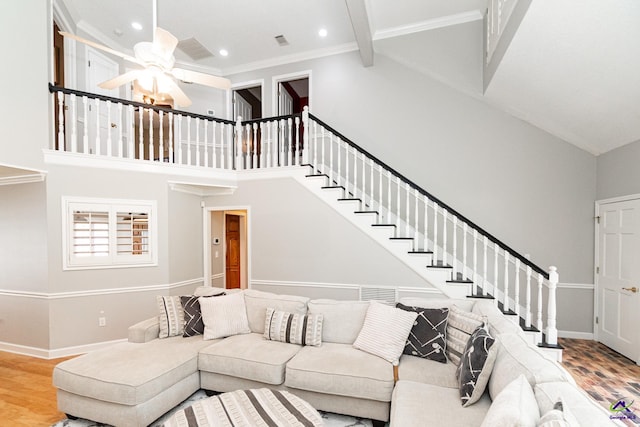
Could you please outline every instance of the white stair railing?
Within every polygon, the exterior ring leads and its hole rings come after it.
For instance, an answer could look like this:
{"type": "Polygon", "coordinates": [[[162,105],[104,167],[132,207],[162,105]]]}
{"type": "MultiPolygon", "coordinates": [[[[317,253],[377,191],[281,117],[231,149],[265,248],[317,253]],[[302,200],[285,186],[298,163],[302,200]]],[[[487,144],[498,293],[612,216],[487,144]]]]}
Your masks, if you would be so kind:
{"type": "Polygon", "coordinates": [[[516,252],[447,205],[309,113],[306,107],[302,114],[244,121],[239,116],[236,122],[51,86],[57,110],[57,151],[136,161],[155,162],[201,168],[237,171],[310,165],[315,173],[327,175],[329,186],[344,186],[346,198],[360,198],[364,210],[378,211],[380,224],[395,224],[396,238],[413,239],[413,250],[432,251],[432,268],[451,268],[451,280],[468,282],[468,295],[484,297],[492,295],[503,311],[516,313],[523,318],[525,327],[532,327],[534,305],[536,326],[540,331],[546,323],[546,343],[552,345],[557,344],[556,314],[556,291],[558,275],[554,266],[547,272],[516,252]],[[546,322],[542,318],[546,286],[546,322]],[[537,293],[532,289],[531,282],[537,278],[537,293]],[[493,272],[488,266],[493,260],[493,272]]]}

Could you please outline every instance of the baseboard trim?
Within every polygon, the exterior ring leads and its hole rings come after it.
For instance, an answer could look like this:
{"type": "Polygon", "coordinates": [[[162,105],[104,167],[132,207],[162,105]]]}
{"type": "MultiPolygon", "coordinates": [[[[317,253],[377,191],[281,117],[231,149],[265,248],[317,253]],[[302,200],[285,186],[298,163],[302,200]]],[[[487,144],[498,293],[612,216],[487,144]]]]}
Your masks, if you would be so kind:
{"type": "Polygon", "coordinates": [[[594,340],[594,334],[592,333],[573,331],[563,331],[559,330],[558,333],[558,337],[562,338],[581,339],[590,340],[594,340]]]}
{"type": "Polygon", "coordinates": [[[83,354],[105,348],[121,342],[126,342],[128,339],[119,339],[115,340],[70,347],[49,350],[41,348],[26,346],[4,342],[0,342],[0,351],[2,351],[34,357],[44,359],[55,359],[83,354]]]}

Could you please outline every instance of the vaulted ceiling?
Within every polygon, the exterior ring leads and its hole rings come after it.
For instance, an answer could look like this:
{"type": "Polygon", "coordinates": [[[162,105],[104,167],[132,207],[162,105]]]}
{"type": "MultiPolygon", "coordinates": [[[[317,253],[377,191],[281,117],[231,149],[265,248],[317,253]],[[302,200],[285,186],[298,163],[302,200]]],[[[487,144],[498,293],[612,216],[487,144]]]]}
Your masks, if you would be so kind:
{"type": "MultiPolygon", "coordinates": [[[[617,0],[615,5],[597,0],[530,1],[529,6],[488,84],[483,81],[483,20],[489,0],[403,0],[399,2],[384,0],[194,0],[182,1],[158,0],[157,24],[183,40],[195,38],[214,55],[197,61],[177,49],[176,56],[181,66],[226,75],[258,68],[363,48],[362,36],[366,36],[376,55],[385,55],[472,96],[483,100],[596,155],[640,139],[640,3],[636,0],[617,0]],[[358,24],[353,5],[361,4],[366,18],[358,24]],[[289,44],[281,47],[274,38],[283,35],[289,44]],[[327,29],[327,37],[321,37],[317,31],[327,29]],[[228,56],[221,56],[220,49],[228,50],[228,56]]],[[[153,16],[152,0],[53,0],[60,7],[64,7],[79,30],[116,49],[130,52],[135,42],[152,40],[153,16]],[[139,32],[130,26],[134,20],[143,25],[139,32]]]]}

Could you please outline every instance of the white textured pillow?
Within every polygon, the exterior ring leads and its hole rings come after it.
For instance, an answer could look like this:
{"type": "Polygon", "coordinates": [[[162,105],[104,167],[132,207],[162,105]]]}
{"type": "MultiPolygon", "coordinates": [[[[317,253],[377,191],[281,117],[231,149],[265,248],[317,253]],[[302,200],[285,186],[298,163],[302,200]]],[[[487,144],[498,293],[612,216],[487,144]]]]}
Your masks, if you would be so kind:
{"type": "Polygon", "coordinates": [[[240,334],[251,333],[247,318],[243,293],[234,293],[236,294],[227,295],[214,298],[201,297],[199,298],[204,326],[203,340],[207,340],[215,339],[240,334]]]}
{"type": "Polygon", "coordinates": [[[367,311],[363,326],[353,345],[356,348],[380,357],[392,363],[397,363],[403,351],[410,332],[417,317],[418,313],[406,311],[379,303],[375,301],[371,301],[367,311]]]}
{"type": "Polygon", "coordinates": [[[525,376],[521,374],[504,388],[493,401],[483,421],[481,427],[509,427],[513,426],[530,427],[535,427],[540,415],[536,399],[533,391],[525,376]]]}

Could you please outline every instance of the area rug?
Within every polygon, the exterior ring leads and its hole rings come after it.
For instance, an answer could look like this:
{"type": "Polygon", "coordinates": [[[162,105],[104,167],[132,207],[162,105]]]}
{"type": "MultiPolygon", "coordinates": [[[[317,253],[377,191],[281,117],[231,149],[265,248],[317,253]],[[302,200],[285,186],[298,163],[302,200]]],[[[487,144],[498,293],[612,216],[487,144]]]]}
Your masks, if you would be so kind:
{"type": "MultiPolygon", "coordinates": [[[[325,427],[372,427],[372,421],[368,419],[363,419],[349,416],[319,411],[323,419],[325,427]]],[[[206,394],[203,390],[199,390],[186,400],[177,406],[172,410],[151,424],[151,427],[160,427],[173,413],[190,405],[195,401],[207,398],[206,394]]],[[[110,427],[109,425],[81,419],[74,420],[64,419],[52,425],[51,427],[110,427]]]]}

